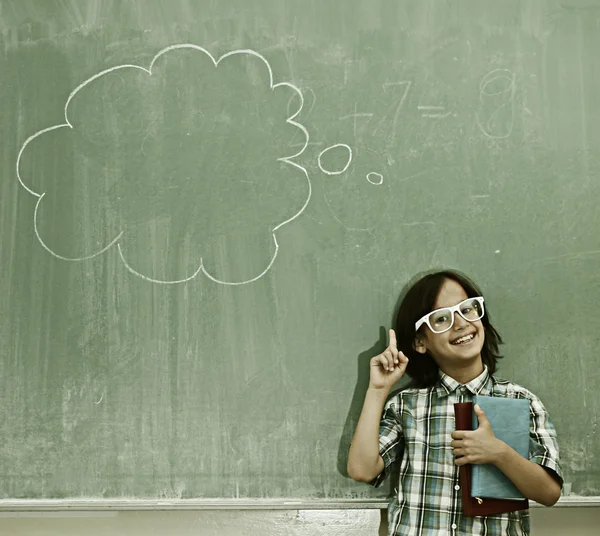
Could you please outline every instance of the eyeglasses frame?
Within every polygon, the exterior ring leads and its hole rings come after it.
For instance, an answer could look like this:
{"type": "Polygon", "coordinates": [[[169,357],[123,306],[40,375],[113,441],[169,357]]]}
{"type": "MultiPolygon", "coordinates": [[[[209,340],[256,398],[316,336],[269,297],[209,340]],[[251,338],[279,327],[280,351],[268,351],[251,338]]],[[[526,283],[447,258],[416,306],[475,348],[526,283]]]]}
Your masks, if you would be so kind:
{"type": "Polygon", "coordinates": [[[425,315],[415,323],[415,332],[417,332],[423,324],[426,324],[432,332],[432,333],[439,334],[443,333],[451,329],[454,325],[455,313],[458,312],[463,319],[469,322],[475,322],[481,319],[485,315],[484,300],[483,296],[476,296],[474,297],[470,297],[453,306],[439,308],[425,315]],[[435,313],[444,310],[448,310],[451,316],[451,322],[450,326],[442,331],[435,331],[430,324],[429,317],[435,313]],[[479,302],[481,309],[481,316],[476,320],[470,320],[464,317],[460,309],[461,306],[470,300],[476,300],[479,302]]]}

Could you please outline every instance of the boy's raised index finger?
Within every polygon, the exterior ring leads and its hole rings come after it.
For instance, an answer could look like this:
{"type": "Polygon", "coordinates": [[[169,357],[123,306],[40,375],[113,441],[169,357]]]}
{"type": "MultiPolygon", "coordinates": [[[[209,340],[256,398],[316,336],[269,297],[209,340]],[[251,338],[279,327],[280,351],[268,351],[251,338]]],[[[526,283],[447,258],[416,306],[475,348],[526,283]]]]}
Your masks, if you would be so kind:
{"type": "Polygon", "coordinates": [[[389,332],[389,346],[397,350],[397,344],[395,332],[393,329],[390,329],[389,332]]]}

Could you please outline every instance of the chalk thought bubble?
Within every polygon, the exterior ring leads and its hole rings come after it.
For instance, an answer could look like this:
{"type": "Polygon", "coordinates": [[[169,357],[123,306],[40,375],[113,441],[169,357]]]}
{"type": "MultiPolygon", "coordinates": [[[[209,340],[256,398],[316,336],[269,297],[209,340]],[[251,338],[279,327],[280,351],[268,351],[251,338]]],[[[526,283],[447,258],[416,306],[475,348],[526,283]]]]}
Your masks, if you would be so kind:
{"type": "Polygon", "coordinates": [[[129,63],[106,69],[86,80],[70,93],[64,106],[64,122],[42,129],[25,140],[18,154],[16,167],[19,183],[38,200],[32,217],[36,237],[45,250],[60,260],[76,262],[98,257],[114,246],[128,271],[149,282],[166,284],[183,283],[203,274],[216,283],[238,285],[250,283],[264,276],[275,263],[279,247],[275,232],[301,215],[311,199],[312,186],[306,169],[294,160],[304,152],[309,142],[308,130],[296,120],[304,107],[303,93],[290,82],[275,82],[271,65],[261,54],[249,49],[231,51],[216,59],[206,49],[189,43],[165,47],[151,61],[149,67],[129,63]],[[234,281],[209,269],[208,244],[254,227],[264,230],[265,240],[270,243],[269,258],[249,276],[234,281]],[[181,277],[158,277],[144,269],[134,268],[130,258],[142,249],[136,245],[137,237],[150,234],[150,223],[163,222],[181,229],[182,243],[190,270],[181,277]],[[283,132],[290,127],[304,137],[301,149],[287,156],[289,148],[282,144],[283,132]],[[290,203],[288,192],[281,189],[282,175],[291,173],[297,201],[290,203]],[[291,113],[286,110],[289,99],[274,96],[280,91],[296,93],[299,108],[291,113]],[[75,255],[63,253],[68,232],[79,246],[75,255]]]}

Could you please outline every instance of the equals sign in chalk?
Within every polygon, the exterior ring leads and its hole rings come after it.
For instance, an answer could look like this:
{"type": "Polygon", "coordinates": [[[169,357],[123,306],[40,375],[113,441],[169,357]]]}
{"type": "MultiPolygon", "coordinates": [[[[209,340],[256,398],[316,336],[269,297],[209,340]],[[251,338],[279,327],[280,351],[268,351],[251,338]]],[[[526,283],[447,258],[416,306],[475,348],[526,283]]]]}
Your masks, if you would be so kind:
{"type": "Polygon", "coordinates": [[[420,115],[425,118],[442,118],[446,117],[451,114],[451,112],[443,113],[444,107],[442,106],[432,106],[418,105],[417,109],[424,112],[420,115]]]}

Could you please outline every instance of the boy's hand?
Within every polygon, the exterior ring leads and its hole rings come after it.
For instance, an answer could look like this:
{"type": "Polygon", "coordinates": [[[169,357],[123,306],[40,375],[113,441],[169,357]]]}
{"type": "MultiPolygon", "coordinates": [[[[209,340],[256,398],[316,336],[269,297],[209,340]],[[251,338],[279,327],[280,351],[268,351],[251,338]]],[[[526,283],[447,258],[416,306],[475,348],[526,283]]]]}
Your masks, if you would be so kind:
{"type": "Polygon", "coordinates": [[[393,329],[389,329],[389,345],[384,352],[374,357],[370,361],[370,387],[376,389],[385,389],[389,390],[403,375],[406,369],[408,363],[408,359],[403,353],[398,351],[395,333],[393,329]]]}
{"type": "Polygon", "coordinates": [[[455,464],[458,466],[469,464],[484,464],[488,463],[495,464],[502,454],[503,448],[506,444],[501,441],[495,436],[490,423],[482,409],[475,403],[474,411],[478,418],[479,426],[475,431],[454,431],[451,435],[453,439],[450,445],[454,448],[455,464]]]}

